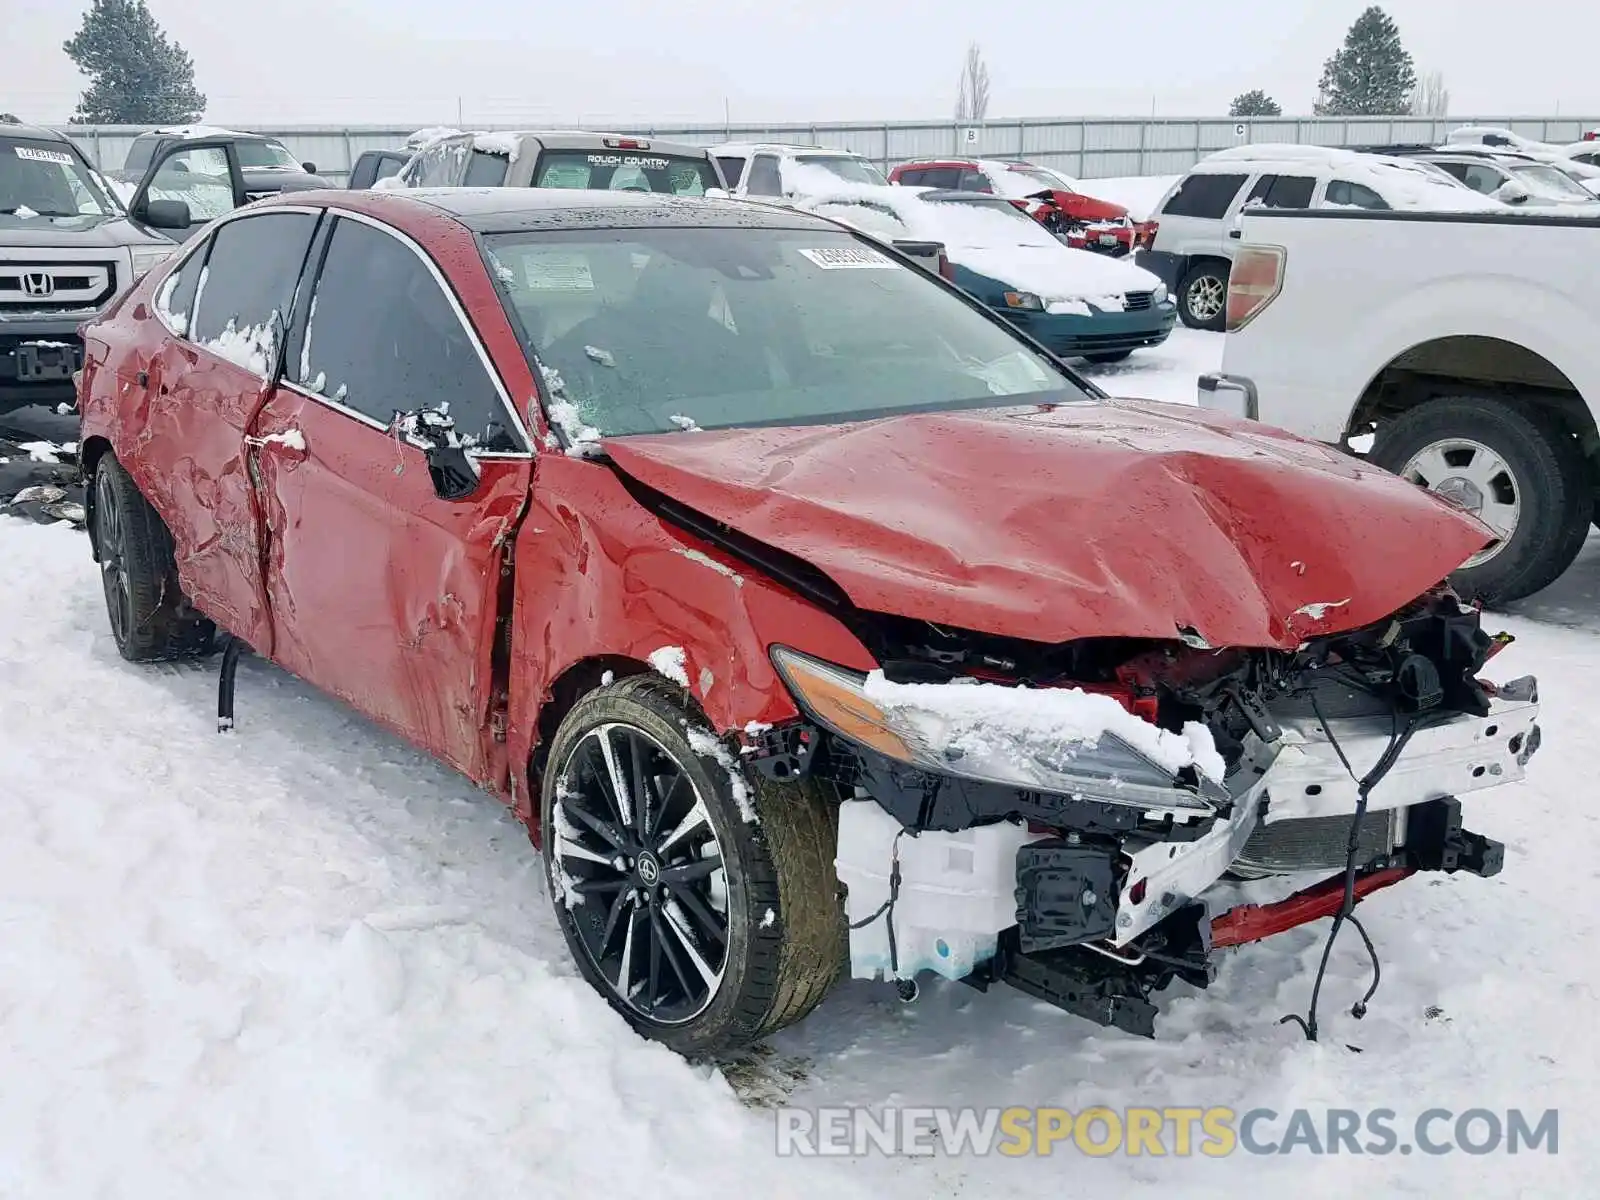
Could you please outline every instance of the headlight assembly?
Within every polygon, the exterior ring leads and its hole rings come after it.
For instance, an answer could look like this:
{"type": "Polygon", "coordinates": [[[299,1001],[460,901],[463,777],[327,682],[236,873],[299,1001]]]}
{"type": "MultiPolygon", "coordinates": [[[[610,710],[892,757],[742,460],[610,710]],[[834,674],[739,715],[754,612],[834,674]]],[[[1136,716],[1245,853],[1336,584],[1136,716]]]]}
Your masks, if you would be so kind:
{"type": "Polygon", "coordinates": [[[1194,768],[1193,736],[1166,732],[1125,711],[1113,698],[1070,689],[1034,689],[970,682],[901,685],[824,662],[785,647],[774,647],[771,655],[778,672],[808,717],[830,732],[891,759],[933,772],[1189,818],[1210,815],[1228,795],[1222,785],[1194,768]]]}

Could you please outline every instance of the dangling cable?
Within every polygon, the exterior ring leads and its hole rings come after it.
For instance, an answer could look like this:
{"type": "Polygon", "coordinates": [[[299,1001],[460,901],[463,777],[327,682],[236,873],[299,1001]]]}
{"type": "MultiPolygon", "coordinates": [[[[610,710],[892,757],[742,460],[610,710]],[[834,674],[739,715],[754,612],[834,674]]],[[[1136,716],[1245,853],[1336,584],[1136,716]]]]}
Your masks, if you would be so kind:
{"type": "Polygon", "coordinates": [[[889,895],[887,900],[868,916],[849,925],[850,930],[864,928],[882,917],[886,918],[886,926],[892,974],[898,978],[898,954],[894,920],[894,908],[897,901],[901,881],[900,862],[898,855],[898,842],[907,830],[902,827],[896,834],[891,845],[891,869],[889,879],[889,895]]]}
{"type": "Polygon", "coordinates": [[[1391,704],[1391,735],[1385,751],[1365,777],[1358,777],[1317,703],[1315,695],[1309,695],[1311,707],[1339,760],[1358,788],[1358,797],[1348,836],[1342,903],[1334,918],[1315,977],[1308,1015],[1289,1014],[1280,1019],[1280,1024],[1294,1022],[1300,1026],[1310,1041],[1318,1041],[1317,1012],[1321,988],[1333,946],[1344,923],[1349,920],[1361,935],[1373,966],[1373,980],[1365,996],[1352,1007],[1352,1017],[1362,1019],[1381,979],[1381,967],[1373,943],[1364,928],[1354,916],[1356,876],[1362,826],[1365,818],[1370,793],[1392,768],[1421,721],[1414,717],[1401,729],[1399,707],[1391,704]]]}

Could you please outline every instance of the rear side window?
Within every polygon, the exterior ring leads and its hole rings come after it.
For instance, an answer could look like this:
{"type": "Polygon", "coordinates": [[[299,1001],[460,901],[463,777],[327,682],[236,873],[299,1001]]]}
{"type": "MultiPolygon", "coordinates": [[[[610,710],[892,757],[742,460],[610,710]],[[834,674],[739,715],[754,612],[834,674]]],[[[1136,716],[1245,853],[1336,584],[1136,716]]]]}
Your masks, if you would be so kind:
{"type": "Polygon", "coordinates": [[[1327,187],[1325,203],[1331,206],[1357,207],[1374,210],[1388,210],[1390,207],[1379,194],[1364,185],[1338,180],[1332,180],[1327,187]]]}
{"type": "Polygon", "coordinates": [[[147,136],[135,137],[131,144],[124,165],[124,170],[130,172],[142,172],[148,168],[160,139],[147,136]]]}
{"type": "Polygon", "coordinates": [[[742,176],[746,160],[743,156],[722,156],[717,159],[719,168],[728,188],[737,187],[742,176]]]}
{"type": "Polygon", "coordinates": [[[189,335],[222,357],[259,375],[270,375],[285,332],[297,284],[317,218],[308,213],[270,213],[233,220],[217,230],[199,280],[189,335]]]}
{"type": "Polygon", "coordinates": [[[778,159],[771,154],[761,154],[754,157],[750,171],[750,177],[746,190],[749,195],[764,196],[780,196],[782,192],[781,176],[778,159]]]}
{"type": "Polygon", "coordinates": [[[1303,209],[1309,207],[1315,188],[1315,178],[1285,175],[1263,175],[1251,190],[1246,202],[1247,206],[1254,206],[1281,209],[1303,209]]]}
{"type": "Polygon", "coordinates": [[[467,168],[463,186],[472,187],[494,187],[504,185],[510,162],[508,157],[474,150],[467,168]]]}
{"type": "Polygon", "coordinates": [[[304,334],[292,345],[287,375],[301,386],[388,427],[397,413],[443,408],[454,421],[457,433],[485,450],[523,450],[511,432],[505,407],[472,339],[433,273],[415,252],[395,236],[358,221],[340,218],[333,230],[312,297],[304,334]]]}
{"type": "Polygon", "coordinates": [[[408,183],[418,188],[456,186],[465,173],[467,160],[473,152],[470,138],[449,138],[423,149],[408,172],[408,183]]]}
{"type": "Polygon", "coordinates": [[[202,272],[204,268],[205,250],[204,245],[187,257],[179,269],[168,276],[157,293],[156,308],[172,327],[181,335],[188,333],[191,312],[202,272]]]}
{"type": "Polygon", "coordinates": [[[1240,174],[1194,173],[1185,178],[1163,209],[1163,215],[1216,219],[1223,217],[1248,177],[1240,174]]]}

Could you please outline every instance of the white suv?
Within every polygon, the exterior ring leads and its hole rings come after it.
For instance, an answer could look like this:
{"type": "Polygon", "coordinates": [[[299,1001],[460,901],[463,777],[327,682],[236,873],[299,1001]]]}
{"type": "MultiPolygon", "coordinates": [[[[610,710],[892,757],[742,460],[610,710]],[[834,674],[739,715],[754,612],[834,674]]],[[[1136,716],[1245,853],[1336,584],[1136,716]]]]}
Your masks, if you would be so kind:
{"type": "Polygon", "coordinates": [[[889,182],[883,171],[870,160],[851,151],[778,143],[729,143],[713,146],[709,151],[716,160],[732,194],[738,197],[792,198],[795,191],[793,180],[796,168],[830,173],[846,184],[887,187],[889,182]]]}
{"type": "Polygon", "coordinates": [[[1430,164],[1355,151],[1311,146],[1266,144],[1236,147],[1207,156],[1169,190],[1150,217],[1155,229],[1137,263],[1160,277],[1176,297],[1181,320],[1192,328],[1222,331],[1230,266],[1240,234],[1239,217],[1244,208],[1301,209],[1347,207],[1383,210],[1504,211],[1503,204],[1478,195],[1430,164]]]}

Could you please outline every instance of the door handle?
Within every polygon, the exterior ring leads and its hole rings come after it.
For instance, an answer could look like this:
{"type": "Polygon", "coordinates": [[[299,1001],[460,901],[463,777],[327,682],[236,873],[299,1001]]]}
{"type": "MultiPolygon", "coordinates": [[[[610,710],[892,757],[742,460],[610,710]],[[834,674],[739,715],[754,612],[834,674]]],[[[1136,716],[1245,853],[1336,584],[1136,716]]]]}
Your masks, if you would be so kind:
{"type": "Polygon", "coordinates": [[[270,451],[298,460],[306,458],[307,446],[303,433],[298,429],[290,429],[263,436],[246,435],[243,439],[245,445],[263,452],[270,451]]]}

